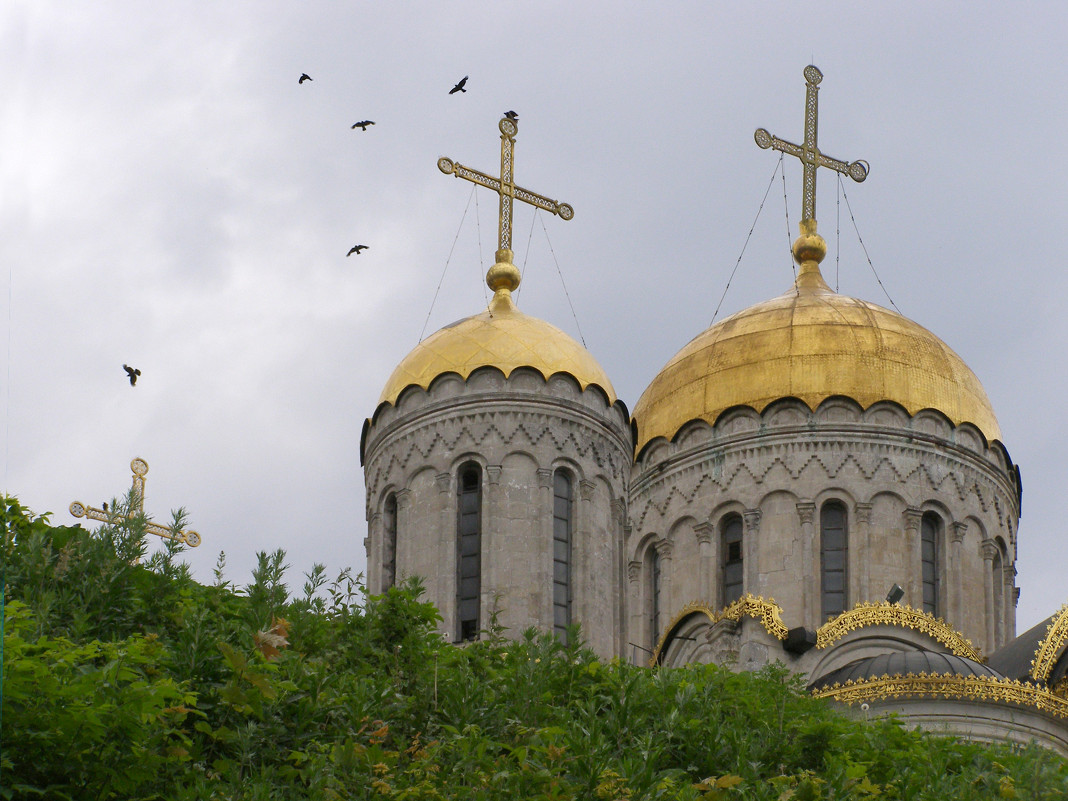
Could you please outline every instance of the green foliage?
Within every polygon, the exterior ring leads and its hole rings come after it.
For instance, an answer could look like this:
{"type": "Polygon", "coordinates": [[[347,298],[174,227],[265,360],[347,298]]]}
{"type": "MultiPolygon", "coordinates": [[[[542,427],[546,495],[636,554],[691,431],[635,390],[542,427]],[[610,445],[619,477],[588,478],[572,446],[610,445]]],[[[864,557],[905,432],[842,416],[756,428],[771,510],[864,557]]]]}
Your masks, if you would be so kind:
{"type": "Polygon", "coordinates": [[[892,721],[854,722],[804,693],[803,684],[780,667],[740,675],[712,665],[652,670],[595,658],[573,629],[566,644],[533,630],[509,641],[494,623],[478,641],[457,648],[435,633],[439,617],[415,580],[375,597],[365,597],[359,578],[346,571],[332,581],[315,565],[296,598],[288,594],[284,553],[261,554],[250,586],[237,588],[225,581],[221,555],[213,587],[193,582],[173,546],[145,561],[143,521],[116,520],[91,533],[78,527],[56,527],[5,498],[4,572],[7,576],[0,773],[1,798],[260,799],[657,799],[806,801],[810,799],[1062,799],[1068,796],[1068,764],[1042,749],[981,746],[908,731],[892,721]]]}

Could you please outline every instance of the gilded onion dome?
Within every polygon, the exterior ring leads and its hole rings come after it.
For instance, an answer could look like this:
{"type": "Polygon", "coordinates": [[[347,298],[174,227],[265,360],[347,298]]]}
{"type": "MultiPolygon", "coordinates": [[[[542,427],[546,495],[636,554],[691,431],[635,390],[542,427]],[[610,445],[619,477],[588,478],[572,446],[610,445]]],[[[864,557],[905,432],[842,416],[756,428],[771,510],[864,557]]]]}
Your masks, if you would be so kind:
{"type": "Polygon", "coordinates": [[[685,346],[655,377],[635,406],[634,416],[637,426],[637,452],[656,437],[672,438],[685,423],[699,418],[713,424],[721,413],[734,406],[749,406],[761,412],[775,400],[796,397],[813,409],[830,396],[847,396],[866,408],[879,401],[895,401],[912,414],[929,407],[946,415],[955,425],[967,422],[979,428],[988,440],[1000,440],[1000,430],[990,402],[977,377],[954,351],[927,329],[897,313],[874,304],[834,293],[823,280],[818,265],[827,250],[812,221],[794,245],[794,254],[801,267],[795,286],[782,295],[744,310],[710,327],[685,346]]]}
{"type": "Polygon", "coordinates": [[[494,294],[486,311],[446,326],[424,340],[401,361],[385,385],[378,403],[394,403],[405,388],[414,385],[427,389],[434,379],[447,373],[455,373],[465,379],[478,368],[490,366],[501,370],[507,378],[517,367],[528,367],[537,370],[547,379],[555,373],[565,373],[574,377],[583,389],[593,384],[604,390],[611,404],[616,401],[615,391],[605,372],[590,353],[570,336],[549,323],[522,313],[516,308],[512,295],[520,280],[519,270],[511,263],[511,251],[498,252],[498,261],[487,274],[487,282],[494,294]]]}

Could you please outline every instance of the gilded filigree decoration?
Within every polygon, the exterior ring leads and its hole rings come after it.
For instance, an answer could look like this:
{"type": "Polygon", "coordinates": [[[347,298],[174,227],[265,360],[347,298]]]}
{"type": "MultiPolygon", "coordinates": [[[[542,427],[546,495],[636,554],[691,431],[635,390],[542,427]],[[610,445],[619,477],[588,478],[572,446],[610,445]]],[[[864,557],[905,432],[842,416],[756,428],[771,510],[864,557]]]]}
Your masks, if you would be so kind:
{"type": "Polygon", "coordinates": [[[1060,656],[1068,644],[1068,604],[1064,604],[1053,617],[1047,629],[1046,635],[1036,651],[1031,666],[1030,677],[1041,683],[1048,683],[1049,676],[1060,656]]]}
{"type": "Polygon", "coordinates": [[[661,635],[649,664],[656,664],[659,660],[669,636],[683,619],[695,613],[704,614],[712,624],[725,620],[739,622],[744,615],[757,620],[770,635],[780,640],[785,640],[788,630],[781,617],[783,610],[774,600],[747,594],[717,612],[704,602],[696,601],[686,605],[672,620],[661,635]]]}
{"type": "Polygon", "coordinates": [[[931,637],[943,645],[954,655],[978,662],[984,661],[982,656],[969,640],[942,620],[926,612],[902,605],[885,602],[877,603],[860,603],[817,629],[817,648],[821,649],[829,647],[850,632],[871,626],[886,625],[907,628],[918,631],[931,637]]]}
{"type": "Polygon", "coordinates": [[[997,703],[1028,707],[1057,718],[1068,719],[1068,700],[1033,685],[1015,680],[986,677],[931,674],[922,672],[917,674],[896,675],[846,681],[843,685],[838,683],[813,691],[814,696],[850,704],[906,697],[956,699],[997,703]]]}
{"type": "Polygon", "coordinates": [[[514,120],[504,118],[498,123],[501,134],[501,172],[499,178],[457,163],[446,157],[438,158],[438,168],[444,173],[468,180],[492,190],[500,196],[499,213],[498,259],[502,253],[511,253],[513,200],[519,200],[559,216],[565,220],[573,219],[574,211],[570,205],[549,198],[515,185],[514,180],[514,150],[517,125],[514,120]]]}
{"type": "MultiPolygon", "coordinates": [[[[138,516],[144,516],[143,508],[145,488],[145,476],[150,468],[144,459],[136,458],[130,462],[133,477],[131,494],[134,501],[127,515],[120,515],[114,510],[108,510],[106,502],[103,509],[92,507],[78,501],[72,502],[68,508],[72,516],[79,518],[83,517],[107,523],[114,523],[120,520],[129,520],[138,516]]],[[[198,532],[191,530],[176,530],[146,520],[143,525],[146,531],[162,538],[183,543],[191,547],[200,546],[201,538],[198,532]]]]}

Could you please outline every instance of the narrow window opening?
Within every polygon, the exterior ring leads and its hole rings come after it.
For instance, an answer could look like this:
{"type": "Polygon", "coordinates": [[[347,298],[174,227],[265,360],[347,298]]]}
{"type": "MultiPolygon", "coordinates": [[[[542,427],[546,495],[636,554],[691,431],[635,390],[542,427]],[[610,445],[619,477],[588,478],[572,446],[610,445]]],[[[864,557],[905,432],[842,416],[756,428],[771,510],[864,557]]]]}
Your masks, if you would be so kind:
{"type": "Polygon", "coordinates": [[[933,615],[939,615],[940,575],[939,544],[940,546],[941,520],[935,513],[925,513],[922,518],[921,525],[921,543],[923,610],[933,615]]]}
{"type": "Polygon", "coordinates": [[[572,563],[572,482],[567,474],[559,470],[554,473],[553,538],[553,631],[566,645],[567,637],[567,627],[571,624],[572,606],[572,583],[571,579],[572,563]]]}
{"type": "Polygon", "coordinates": [[[743,594],[744,574],[743,550],[742,546],[743,530],[743,521],[739,515],[734,514],[727,517],[721,525],[721,537],[723,548],[723,561],[721,573],[722,601],[724,606],[728,605],[741,598],[743,594]]]}
{"type": "Polygon", "coordinates": [[[383,512],[383,528],[384,532],[383,553],[383,590],[396,585],[397,535],[397,502],[395,494],[390,494],[386,499],[383,512]]]}
{"type": "Polygon", "coordinates": [[[828,501],[821,509],[820,531],[821,585],[821,612],[823,622],[842,613],[846,610],[848,581],[848,539],[846,510],[844,505],[837,501],[828,501]]]}
{"type": "Polygon", "coordinates": [[[473,640],[477,637],[480,629],[479,617],[481,588],[480,564],[481,552],[481,480],[479,468],[471,466],[461,471],[458,489],[458,518],[457,590],[458,634],[461,641],[473,640]]]}

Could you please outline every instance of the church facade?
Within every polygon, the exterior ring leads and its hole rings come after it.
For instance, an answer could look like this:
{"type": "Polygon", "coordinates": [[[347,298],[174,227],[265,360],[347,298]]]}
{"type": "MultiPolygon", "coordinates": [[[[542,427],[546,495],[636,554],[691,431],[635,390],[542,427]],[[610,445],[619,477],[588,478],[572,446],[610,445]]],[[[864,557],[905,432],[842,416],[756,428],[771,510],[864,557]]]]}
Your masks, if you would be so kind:
{"type": "MultiPolygon", "coordinates": [[[[815,229],[814,168],[839,165],[860,181],[867,170],[823,157],[815,147],[815,87],[822,76],[810,66],[806,126],[806,149],[806,213],[794,249],[798,278],[784,294],[727,318],[698,335],[662,369],[630,412],[593,356],[561,330],[517,310],[512,294],[519,284],[506,229],[513,199],[542,198],[509,183],[515,121],[502,120],[502,178],[477,180],[502,194],[500,249],[486,279],[494,295],[485,311],[442,329],[419,344],[392,373],[360,441],[366,484],[368,590],[378,594],[407,576],[420,575],[442,616],[442,635],[457,643],[477,637],[493,620],[516,636],[532,626],[567,638],[573,623],[600,656],[667,666],[710,661],[753,670],[776,661],[807,677],[811,692],[874,713],[897,712],[911,723],[986,740],[1036,741],[1068,756],[1068,606],[1017,638],[1015,563],[1022,486],[981,383],[965,363],[935,335],[894,311],[832,292],[819,273],[827,247],[815,229]]],[[[778,140],[758,130],[757,144],[777,147],[778,140]]]]}

